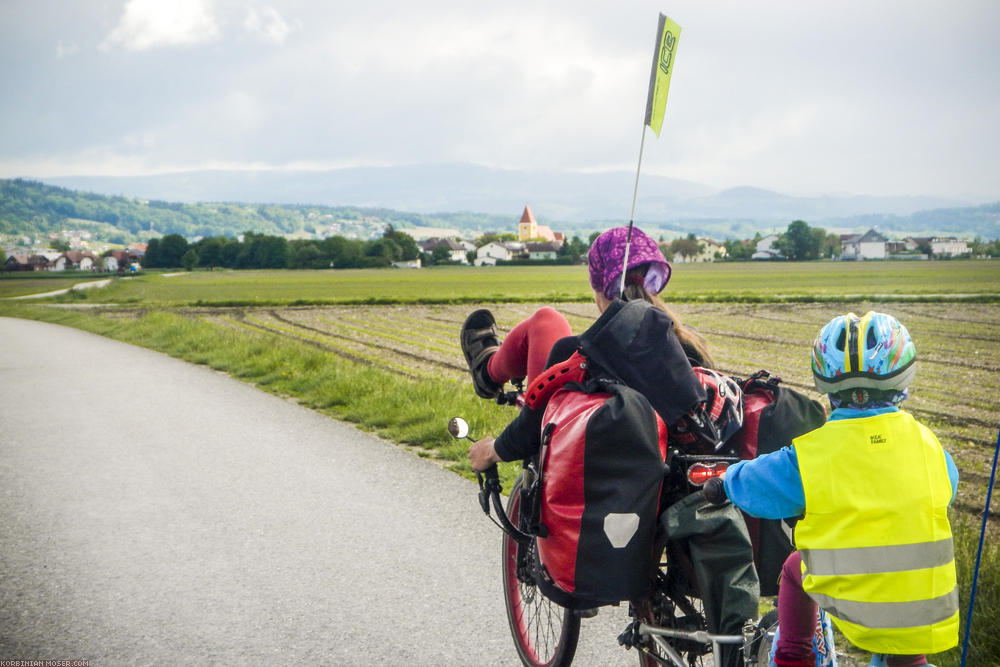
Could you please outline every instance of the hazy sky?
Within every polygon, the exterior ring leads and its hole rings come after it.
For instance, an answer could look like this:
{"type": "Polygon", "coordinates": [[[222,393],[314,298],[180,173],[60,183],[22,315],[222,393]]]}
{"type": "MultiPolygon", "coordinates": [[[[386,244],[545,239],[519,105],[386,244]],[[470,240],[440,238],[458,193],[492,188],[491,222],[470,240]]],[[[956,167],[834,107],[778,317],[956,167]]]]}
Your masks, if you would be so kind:
{"type": "Polygon", "coordinates": [[[661,137],[647,131],[642,171],[722,187],[749,185],[790,193],[925,194],[985,201],[1000,200],[1000,0],[861,0],[752,2],[599,0],[479,2],[344,0],[0,0],[0,177],[151,173],[198,168],[310,168],[463,162],[506,168],[585,171],[636,168],[658,12],[663,11],[683,27],[661,137]]]}

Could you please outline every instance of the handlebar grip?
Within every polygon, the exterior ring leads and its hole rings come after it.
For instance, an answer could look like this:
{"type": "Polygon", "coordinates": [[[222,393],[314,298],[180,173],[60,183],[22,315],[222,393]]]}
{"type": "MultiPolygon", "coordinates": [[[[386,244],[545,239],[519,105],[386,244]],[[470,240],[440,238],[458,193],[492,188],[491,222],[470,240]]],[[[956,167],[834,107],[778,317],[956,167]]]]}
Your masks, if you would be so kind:
{"type": "Polygon", "coordinates": [[[727,502],[728,498],[726,494],[723,480],[714,476],[705,483],[702,492],[705,498],[710,504],[717,505],[721,505],[727,502]]]}

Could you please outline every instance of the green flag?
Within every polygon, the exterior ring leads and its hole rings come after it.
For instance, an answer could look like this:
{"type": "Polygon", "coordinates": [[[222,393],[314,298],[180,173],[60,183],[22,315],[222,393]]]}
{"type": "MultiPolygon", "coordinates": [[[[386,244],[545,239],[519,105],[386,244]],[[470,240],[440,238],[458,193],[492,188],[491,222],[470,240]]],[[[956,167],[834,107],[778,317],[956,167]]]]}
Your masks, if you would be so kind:
{"type": "Polygon", "coordinates": [[[679,37],[681,30],[680,26],[664,15],[660,13],[658,24],[646,109],[645,124],[651,127],[655,134],[659,136],[664,116],[667,97],[679,37]]]}

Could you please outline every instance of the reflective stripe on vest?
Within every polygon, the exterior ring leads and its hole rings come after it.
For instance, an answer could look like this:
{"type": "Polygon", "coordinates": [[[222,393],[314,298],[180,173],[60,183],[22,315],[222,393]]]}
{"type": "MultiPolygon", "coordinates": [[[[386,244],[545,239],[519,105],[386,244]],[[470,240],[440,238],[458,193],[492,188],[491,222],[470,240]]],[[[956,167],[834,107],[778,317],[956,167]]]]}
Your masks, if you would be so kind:
{"type": "Polygon", "coordinates": [[[952,493],[944,453],[933,434],[904,411],[869,417],[832,421],[794,441],[806,502],[805,517],[796,525],[795,540],[803,561],[803,589],[822,607],[827,610],[848,640],[861,648],[880,653],[937,653],[957,644],[958,599],[952,539],[946,512],[952,493]]]}
{"type": "Polygon", "coordinates": [[[904,628],[933,625],[950,619],[959,610],[958,585],[952,591],[936,598],[907,602],[877,603],[857,602],[836,599],[825,595],[812,593],[810,597],[819,605],[834,617],[862,626],[881,629],[904,628]]]}
{"type": "Polygon", "coordinates": [[[876,572],[894,572],[936,567],[947,564],[954,560],[953,543],[950,537],[939,541],[874,547],[863,547],[836,549],[800,549],[803,560],[807,562],[808,570],[811,575],[818,576],[861,574],[876,572]]]}

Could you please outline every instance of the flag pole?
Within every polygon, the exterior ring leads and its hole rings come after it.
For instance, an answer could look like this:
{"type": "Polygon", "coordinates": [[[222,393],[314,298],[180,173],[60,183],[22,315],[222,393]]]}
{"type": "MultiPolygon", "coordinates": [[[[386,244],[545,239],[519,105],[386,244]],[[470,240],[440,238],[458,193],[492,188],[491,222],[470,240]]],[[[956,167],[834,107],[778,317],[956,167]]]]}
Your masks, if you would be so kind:
{"type": "Polygon", "coordinates": [[[621,297],[624,299],[624,295],[626,280],[626,273],[628,262],[632,232],[634,224],[634,215],[637,199],[637,193],[641,168],[642,157],[643,155],[646,123],[644,122],[642,127],[642,131],[638,161],[632,201],[630,213],[623,261],[622,276],[620,290],[621,297]]]}
{"type": "Polygon", "coordinates": [[[659,136],[661,128],[675,53],[681,29],[682,28],[660,12],[658,19],[646,106],[632,201],[625,245],[620,290],[620,297],[624,299],[626,279],[637,196],[647,125],[659,136]]]}

